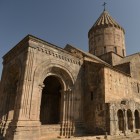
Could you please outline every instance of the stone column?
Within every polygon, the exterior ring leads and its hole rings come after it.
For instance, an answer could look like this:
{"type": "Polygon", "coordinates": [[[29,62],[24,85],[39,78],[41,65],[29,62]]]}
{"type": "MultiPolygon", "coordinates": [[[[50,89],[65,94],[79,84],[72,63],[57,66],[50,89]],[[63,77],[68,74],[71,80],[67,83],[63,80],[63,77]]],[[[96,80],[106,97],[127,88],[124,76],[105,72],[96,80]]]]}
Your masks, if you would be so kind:
{"type": "Polygon", "coordinates": [[[71,136],[75,135],[74,134],[75,129],[74,122],[74,93],[72,89],[71,96],[71,136]]]}
{"type": "Polygon", "coordinates": [[[61,115],[60,113],[61,116],[60,117],[61,123],[60,136],[65,136],[65,127],[66,119],[65,121],[66,116],[65,118],[66,112],[66,92],[62,90],[61,91],[61,98],[62,96],[61,101],[61,115]]]}
{"type": "Polygon", "coordinates": [[[69,89],[68,90],[63,92],[63,116],[62,114],[63,118],[62,116],[61,129],[60,136],[63,136],[69,138],[72,134],[73,136],[73,100],[72,91],[73,90],[69,89]]]}
{"type": "MultiPolygon", "coordinates": [[[[36,112],[37,116],[36,120],[40,121],[40,109],[42,96],[42,91],[45,86],[44,84],[40,84],[38,87],[38,100],[36,101],[38,109],[37,110],[39,111],[36,112]]],[[[32,120],[31,116],[30,114],[30,117],[32,120]]],[[[30,111],[30,113],[31,113],[31,112],[30,111]]]]}
{"type": "Polygon", "coordinates": [[[116,114],[115,109],[113,104],[111,107],[110,105],[110,135],[112,135],[117,134],[118,128],[118,123],[116,114]]]}
{"type": "Polygon", "coordinates": [[[124,134],[125,136],[128,130],[128,121],[127,114],[127,110],[123,109],[124,119],[124,134]]]}
{"type": "Polygon", "coordinates": [[[69,124],[68,137],[71,137],[73,134],[73,128],[74,126],[73,121],[74,123],[73,116],[74,118],[73,113],[73,108],[74,110],[73,105],[73,93],[71,89],[68,91],[69,97],[69,124]]]}
{"type": "Polygon", "coordinates": [[[66,115],[65,118],[66,116],[65,120],[66,122],[65,129],[66,132],[65,135],[66,133],[65,137],[69,137],[69,133],[70,121],[70,89],[68,89],[66,93],[66,111],[65,109],[66,113],[65,111],[66,115]]]}
{"type": "Polygon", "coordinates": [[[135,123],[135,116],[133,111],[132,114],[132,120],[133,130],[131,131],[135,132],[136,128],[135,123]]]}
{"type": "Polygon", "coordinates": [[[116,134],[117,135],[119,131],[118,123],[118,119],[117,112],[118,111],[114,110],[114,121],[115,129],[114,134],[116,134]]]}
{"type": "Polygon", "coordinates": [[[60,113],[60,123],[64,122],[63,121],[63,113],[64,101],[64,90],[60,90],[59,92],[61,93],[61,100],[60,113]]]}

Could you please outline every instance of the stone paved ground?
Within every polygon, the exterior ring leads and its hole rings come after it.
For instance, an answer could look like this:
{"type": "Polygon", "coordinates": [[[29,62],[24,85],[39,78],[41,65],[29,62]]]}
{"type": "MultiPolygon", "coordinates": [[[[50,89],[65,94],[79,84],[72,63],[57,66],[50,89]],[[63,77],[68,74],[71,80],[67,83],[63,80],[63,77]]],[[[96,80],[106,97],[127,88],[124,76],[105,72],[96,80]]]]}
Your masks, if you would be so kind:
{"type": "Polygon", "coordinates": [[[108,136],[107,139],[104,138],[104,136],[92,136],[82,137],[78,137],[68,138],[70,139],[66,138],[61,138],[63,139],[57,138],[42,138],[41,140],[140,140],[140,134],[130,134],[132,135],[122,136],[108,136]]]}

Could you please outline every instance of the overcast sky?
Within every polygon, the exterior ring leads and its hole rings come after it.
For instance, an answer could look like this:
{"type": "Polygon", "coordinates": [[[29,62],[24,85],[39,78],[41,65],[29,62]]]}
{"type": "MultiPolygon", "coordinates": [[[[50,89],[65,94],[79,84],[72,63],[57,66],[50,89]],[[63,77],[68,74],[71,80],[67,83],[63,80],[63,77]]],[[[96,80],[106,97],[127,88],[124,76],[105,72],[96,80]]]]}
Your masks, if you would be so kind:
{"type": "Polygon", "coordinates": [[[22,39],[28,34],[31,34],[37,37],[63,48],[66,44],[70,44],[83,50],[88,52],[88,31],[103,11],[103,7],[102,5],[104,1],[108,3],[107,6],[107,10],[114,19],[125,29],[126,35],[126,41],[127,55],[135,53],[140,51],[140,45],[139,47],[140,37],[140,0],[0,0],[0,76],[2,69],[2,56],[18,43],[22,39]]]}

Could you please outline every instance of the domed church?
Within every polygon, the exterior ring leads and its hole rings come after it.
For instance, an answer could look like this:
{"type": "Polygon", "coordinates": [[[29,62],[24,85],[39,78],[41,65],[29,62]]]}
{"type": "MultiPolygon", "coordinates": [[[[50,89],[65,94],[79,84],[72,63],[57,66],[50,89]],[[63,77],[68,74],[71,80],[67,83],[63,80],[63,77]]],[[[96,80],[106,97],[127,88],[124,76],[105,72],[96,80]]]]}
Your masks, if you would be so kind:
{"type": "Polygon", "coordinates": [[[0,87],[0,117],[1,121],[0,134],[7,140],[41,140],[50,137],[55,137],[69,138],[72,136],[97,135],[103,135],[106,133],[109,135],[119,135],[130,134],[135,132],[139,132],[140,128],[140,53],[136,53],[128,56],[126,56],[125,38],[125,31],[110,15],[105,9],[88,32],[89,46],[89,52],[85,52],[75,47],[67,44],[64,49],[48,42],[31,35],[28,35],[22,40],[12,49],[3,56],[3,69],[0,87]]]}

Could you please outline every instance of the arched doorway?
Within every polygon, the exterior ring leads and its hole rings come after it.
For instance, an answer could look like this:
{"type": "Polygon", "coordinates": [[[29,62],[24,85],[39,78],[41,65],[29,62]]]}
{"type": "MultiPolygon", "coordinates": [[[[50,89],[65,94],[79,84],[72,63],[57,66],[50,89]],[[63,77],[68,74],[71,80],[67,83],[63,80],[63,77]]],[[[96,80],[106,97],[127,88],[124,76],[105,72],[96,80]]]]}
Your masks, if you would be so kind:
{"type": "Polygon", "coordinates": [[[139,129],[140,128],[139,125],[139,114],[138,110],[135,110],[135,114],[134,112],[135,118],[135,125],[136,129],[139,129]]]}
{"type": "Polygon", "coordinates": [[[124,117],[123,112],[120,108],[120,111],[119,109],[117,113],[118,117],[118,123],[119,129],[120,131],[124,131],[124,117]]]}
{"type": "Polygon", "coordinates": [[[55,76],[49,76],[45,78],[44,83],[45,86],[42,91],[41,107],[40,110],[40,120],[42,125],[49,124],[58,124],[60,121],[60,117],[61,101],[61,95],[60,90],[62,89],[62,85],[59,78],[55,76]]]}
{"type": "Polygon", "coordinates": [[[133,129],[133,124],[132,113],[130,109],[128,110],[127,111],[127,117],[128,129],[132,131],[133,129]]]}

